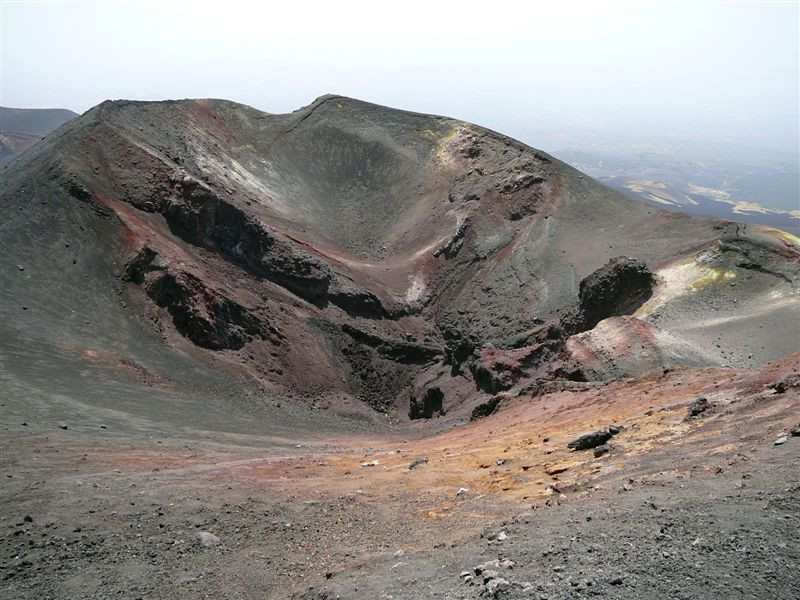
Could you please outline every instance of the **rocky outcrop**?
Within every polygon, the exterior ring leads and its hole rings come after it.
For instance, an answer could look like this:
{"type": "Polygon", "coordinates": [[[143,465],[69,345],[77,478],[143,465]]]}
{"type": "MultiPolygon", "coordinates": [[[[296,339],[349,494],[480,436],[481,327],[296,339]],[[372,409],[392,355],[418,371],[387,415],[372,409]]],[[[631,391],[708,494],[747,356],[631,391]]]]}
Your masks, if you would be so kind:
{"type": "Polygon", "coordinates": [[[330,302],[343,310],[348,314],[352,316],[377,319],[388,315],[380,300],[372,292],[360,287],[347,278],[335,274],[332,279],[327,296],[330,302]]]}
{"type": "Polygon", "coordinates": [[[440,388],[436,387],[431,387],[421,392],[411,393],[409,407],[409,418],[413,420],[422,418],[427,419],[431,418],[436,414],[440,415],[444,414],[443,402],[444,398],[444,394],[440,388]]]}
{"type": "Polygon", "coordinates": [[[603,446],[620,430],[613,430],[610,428],[605,430],[601,430],[585,434],[568,443],[567,447],[576,451],[581,451],[603,446]]]}
{"type": "MultiPolygon", "coordinates": [[[[241,267],[249,273],[278,285],[310,303],[323,307],[332,303],[351,315],[370,318],[382,318],[386,313],[380,300],[376,295],[360,286],[351,279],[338,273],[322,260],[302,249],[299,244],[273,229],[259,219],[221,196],[203,181],[178,170],[163,181],[156,178],[147,185],[143,185],[141,195],[131,195],[125,199],[141,210],[161,213],[173,233],[194,245],[209,249],[241,267]]],[[[73,195],[81,198],[89,192],[77,187],[73,195]]]]}
{"type": "MultiPolygon", "coordinates": [[[[444,363],[451,365],[453,375],[462,373],[466,367],[478,391],[491,394],[510,389],[520,381],[535,374],[539,377],[567,379],[573,381],[585,381],[598,378],[597,374],[588,374],[582,359],[590,356],[594,359],[595,350],[581,350],[578,334],[594,328],[599,321],[613,315],[632,313],[652,295],[653,275],[642,261],[626,257],[618,257],[583,279],[580,284],[578,303],[560,319],[547,323],[540,320],[537,327],[500,341],[501,345],[483,344],[456,318],[443,319],[439,324],[445,343],[444,363]],[[542,370],[549,363],[553,363],[548,372],[542,370]]],[[[658,354],[650,361],[660,365],[658,354]]],[[[691,350],[680,346],[684,354],[691,354],[691,350]]]]}
{"type": "Polygon", "coordinates": [[[565,344],[561,362],[553,367],[558,376],[575,381],[599,381],[623,377],[640,376],[655,370],[680,366],[703,366],[720,364],[722,358],[709,351],[703,350],[686,340],[643,320],[630,316],[621,316],[603,320],[590,330],[570,337],[565,344]]]}
{"type": "Polygon", "coordinates": [[[502,400],[501,396],[494,396],[493,398],[481,403],[474,407],[471,413],[471,420],[477,420],[488,416],[496,412],[500,405],[502,400]]]}
{"type": "Polygon", "coordinates": [[[355,396],[367,404],[378,410],[385,411],[392,407],[397,399],[405,396],[415,375],[425,367],[434,364],[441,356],[442,351],[440,347],[397,338],[380,336],[348,324],[338,324],[328,320],[316,319],[312,322],[325,337],[328,344],[346,370],[348,386],[355,396]]]}
{"type": "Polygon", "coordinates": [[[448,259],[454,258],[459,252],[463,245],[468,226],[468,220],[465,218],[460,220],[455,231],[445,245],[441,247],[434,252],[435,257],[443,256],[448,259]]]}
{"type": "Polygon", "coordinates": [[[775,381],[768,386],[777,393],[782,394],[793,388],[800,388],[800,374],[792,374],[775,381]]]}
{"type": "Polygon", "coordinates": [[[166,309],[171,316],[175,328],[183,335],[199,346],[214,350],[241,348],[247,341],[255,337],[280,336],[277,330],[268,327],[241,305],[227,297],[219,291],[208,287],[197,277],[185,270],[173,267],[152,249],[145,247],[126,265],[124,279],[142,286],[148,296],[159,306],[166,309]]]}
{"type": "Polygon", "coordinates": [[[461,373],[464,365],[472,360],[480,344],[474,333],[455,316],[449,314],[437,324],[438,330],[444,342],[443,362],[451,367],[451,374],[455,376],[461,373]]]}
{"type": "MultiPolygon", "coordinates": [[[[518,143],[506,138],[504,145],[494,140],[481,139],[478,135],[464,131],[451,144],[451,152],[472,167],[456,177],[448,193],[449,202],[461,204],[477,201],[493,204],[508,221],[518,221],[537,212],[537,208],[549,192],[551,183],[549,172],[550,159],[539,153],[534,153],[518,161],[506,159],[504,155],[518,143]],[[499,163],[487,168],[487,158],[499,163]]],[[[442,252],[449,258],[457,254],[461,245],[456,235],[442,252]]]]}
{"type": "Polygon", "coordinates": [[[652,273],[644,262],[630,257],[617,257],[582,280],[579,287],[579,303],[577,322],[573,324],[573,328],[578,328],[576,332],[590,330],[600,321],[610,317],[633,314],[636,309],[649,299],[653,292],[654,278],[652,273]]]}
{"type": "Polygon", "coordinates": [[[278,284],[312,303],[321,303],[326,301],[332,277],[331,271],[326,265],[287,242],[238,208],[220,198],[196,180],[186,177],[176,183],[177,197],[167,203],[164,209],[164,215],[173,232],[194,244],[215,250],[253,274],[278,284]]]}
{"type": "Polygon", "coordinates": [[[544,343],[507,350],[491,347],[484,348],[477,359],[471,365],[471,370],[477,390],[493,394],[509,389],[529,371],[535,368],[554,355],[558,348],[558,344],[551,342],[544,343]]]}

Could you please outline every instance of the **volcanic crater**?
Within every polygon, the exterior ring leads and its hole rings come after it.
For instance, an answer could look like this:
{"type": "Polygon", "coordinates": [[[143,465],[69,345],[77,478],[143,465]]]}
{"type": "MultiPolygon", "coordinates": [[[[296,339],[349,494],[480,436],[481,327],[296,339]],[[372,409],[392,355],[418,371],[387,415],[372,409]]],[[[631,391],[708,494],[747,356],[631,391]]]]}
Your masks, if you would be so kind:
{"type": "MultiPolygon", "coordinates": [[[[625,479],[675,482],[686,465],[701,458],[704,426],[719,436],[713,448],[742,448],[765,441],[740,433],[755,422],[767,433],[790,427],[799,407],[796,385],[779,393],[766,386],[798,371],[800,239],[774,228],[751,226],[744,236],[735,223],[694,218],[632,201],[539,150],[477,125],[328,95],[290,114],[270,114],[226,100],[106,101],[63,126],[4,167],[0,193],[4,469],[14,502],[51,518],[91,522],[88,535],[67,535],[82,549],[76,559],[32,543],[38,566],[60,564],[70,574],[91,563],[86,545],[110,544],[99,556],[109,568],[57,584],[32,564],[20,567],[18,542],[39,528],[39,516],[4,533],[5,593],[11,596],[103,597],[125,586],[163,596],[149,575],[189,571],[177,596],[220,595],[220,582],[204,587],[196,574],[210,567],[208,551],[223,555],[219,581],[243,585],[229,596],[378,597],[379,578],[360,594],[338,578],[327,591],[303,591],[317,578],[360,568],[391,579],[380,559],[373,570],[368,559],[404,543],[429,554],[474,538],[482,528],[537,507],[571,519],[584,499],[625,479]],[[567,437],[619,422],[627,429],[595,460],[567,453],[567,437]],[[138,501],[175,519],[157,530],[140,509],[123,513],[117,479],[136,491],[138,501]],[[717,407],[709,421],[683,420],[684,407],[700,393],[711,394],[717,407]],[[191,544],[195,529],[215,529],[229,539],[214,550],[191,544]],[[251,524],[260,511],[271,524],[251,535],[235,529],[230,504],[251,524]],[[102,519],[82,513],[80,486],[92,485],[87,501],[114,515],[102,519]],[[155,550],[145,550],[123,525],[138,522],[155,550]],[[248,579],[244,572],[266,551],[265,575],[248,579]],[[352,526],[365,529],[352,548],[340,546],[352,526]],[[302,532],[274,525],[291,513],[302,532]],[[133,551],[131,568],[109,567],[133,551]],[[674,457],[658,447],[658,438],[675,445],[674,457]],[[405,463],[424,453],[427,459],[409,470],[405,463]],[[65,474],[74,463],[78,484],[65,474]]],[[[438,585],[443,597],[470,597],[491,587],[444,583],[423,568],[419,580],[438,585]]],[[[508,581],[507,598],[531,591],[508,581]]],[[[643,579],[638,593],[663,589],[643,579]]]]}

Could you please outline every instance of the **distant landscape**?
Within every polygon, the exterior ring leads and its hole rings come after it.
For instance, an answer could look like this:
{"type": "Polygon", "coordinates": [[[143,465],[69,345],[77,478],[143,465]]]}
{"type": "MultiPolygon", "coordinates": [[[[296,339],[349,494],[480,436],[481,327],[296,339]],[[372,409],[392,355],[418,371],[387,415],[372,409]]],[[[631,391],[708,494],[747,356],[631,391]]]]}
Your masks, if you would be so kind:
{"type": "Polygon", "coordinates": [[[666,209],[693,215],[776,227],[797,233],[800,227],[800,155],[792,139],[773,139],[753,130],[729,128],[703,129],[702,125],[676,124],[662,130],[652,122],[658,120],[658,114],[642,123],[624,124],[611,120],[583,119],[575,114],[549,115],[530,114],[517,117],[495,118],[490,126],[546,151],[627,196],[666,209]]]}
{"type": "Polygon", "coordinates": [[[679,150],[666,146],[637,147],[622,144],[611,148],[572,149],[556,152],[561,159],[596,178],[608,186],[649,204],[698,216],[717,218],[794,230],[800,229],[800,197],[798,163],[791,156],[765,152],[750,152],[747,157],[727,156],[721,153],[715,155],[711,149],[691,154],[680,154],[679,150]]]}
{"type": "Polygon", "coordinates": [[[29,148],[43,137],[63,124],[78,116],[76,112],[66,109],[35,109],[0,107],[0,164],[5,164],[29,148]]]}

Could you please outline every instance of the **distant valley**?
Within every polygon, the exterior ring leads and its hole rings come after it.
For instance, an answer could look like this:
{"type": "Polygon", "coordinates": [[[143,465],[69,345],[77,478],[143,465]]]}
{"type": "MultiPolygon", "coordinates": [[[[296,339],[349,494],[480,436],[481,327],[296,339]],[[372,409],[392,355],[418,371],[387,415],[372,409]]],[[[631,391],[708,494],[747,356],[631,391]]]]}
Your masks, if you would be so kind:
{"type": "Polygon", "coordinates": [[[656,206],[693,215],[775,227],[796,232],[800,229],[800,195],[797,157],[754,151],[741,159],[735,152],[706,148],[693,152],[684,146],[654,145],[647,147],[631,144],[619,144],[606,147],[599,146],[553,152],[559,158],[594,177],[606,185],[631,197],[656,206]]]}
{"type": "Polygon", "coordinates": [[[0,164],[5,164],[32,146],[46,135],[79,115],[69,109],[32,109],[0,107],[0,164]]]}

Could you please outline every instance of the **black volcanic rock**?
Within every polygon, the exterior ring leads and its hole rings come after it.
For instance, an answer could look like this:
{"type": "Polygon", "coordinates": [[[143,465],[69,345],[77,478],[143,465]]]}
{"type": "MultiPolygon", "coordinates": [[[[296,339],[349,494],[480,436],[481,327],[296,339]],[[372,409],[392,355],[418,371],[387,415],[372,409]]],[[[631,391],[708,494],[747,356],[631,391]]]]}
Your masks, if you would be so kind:
{"type": "Polygon", "coordinates": [[[793,374],[771,383],[769,387],[779,394],[783,394],[788,390],[792,388],[800,388],[800,374],[793,374]]]}
{"type": "Polygon", "coordinates": [[[497,411],[502,399],[500,396],[496,396],[476,406],[472,411],[471,416],[471,420],[475,420],[486,417],[497,411]]]}
{"type": "MultiPolygon", "coordinates": [[[[150,248],[145,247],[126,265],[125,278],[143,286],[148,296],[159,306],[167,309],[173,319],[176,329],[199,346],[213,350],[241,348],[248,340],[255,336],[266,338],[270,332],[269,326],[262,322],[244,307],[215,290],[208,289],[200,279],[187,272],[173,268],[150,248]]],[[[271,333],[278,333],[272,328],[271,333]]]]}
{"type": "Polygon", "coordinates": [[[610,452],[613,448],[610,444],[603,444],[595,447],[593,452],[594,458],[598,458],[610,452]]]}
{"type": "Polygon", "coordinates": [[[413,420],[422,418],[429,419],[435,414],[443,414],[443,407],[444,393],[437,387],[432,387],[419,394],[410,396],[409,418],[413,420]]]}
{"type": "Polygon", "coordinates": [[[586,434],[585,434],[568,443],[567,447],[574,450],[579,451],[595,448],[606,444],[614,435],[608,430],[601,430],[586,434]]]}
{"type": "Polygon", "coordinates": [[[693,401],[688,407],[687,412],[688,417],[696,417],[708,411],[712,407],[708,401],[704,396],[693,401]]]}
{"type": "Polygon", "coordinates": [[[590,329],[600,321],[610,317],[631,314],[651,296],[654,283],[653,275],[644,262],[630,257],[616,257],[581,281],[579,291],[580,309],[583,320],[583,328],[590,329]]]}

